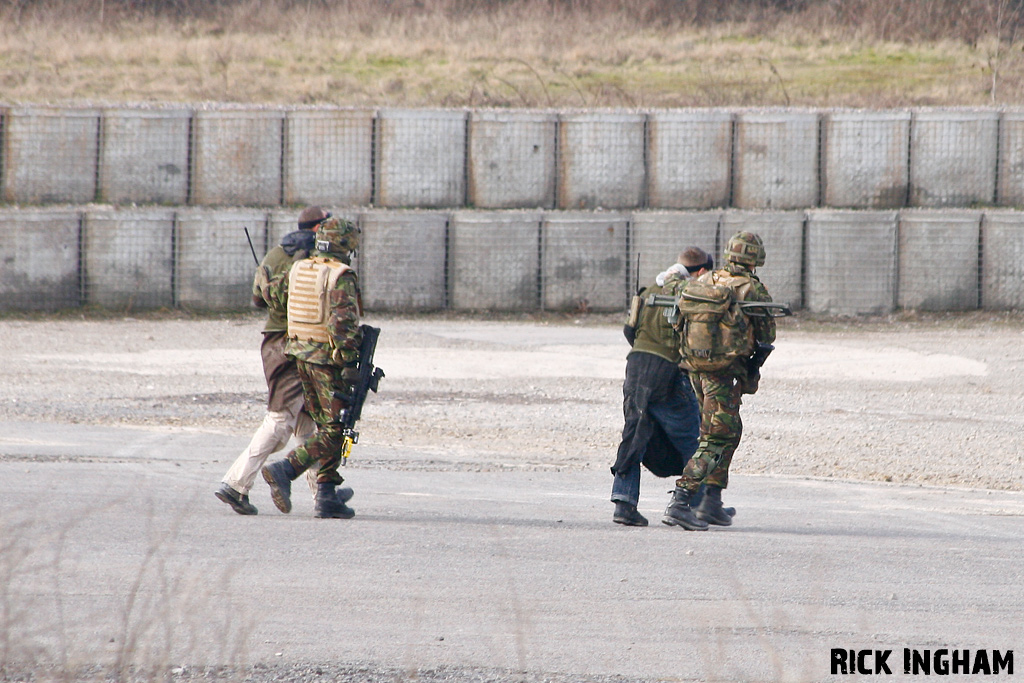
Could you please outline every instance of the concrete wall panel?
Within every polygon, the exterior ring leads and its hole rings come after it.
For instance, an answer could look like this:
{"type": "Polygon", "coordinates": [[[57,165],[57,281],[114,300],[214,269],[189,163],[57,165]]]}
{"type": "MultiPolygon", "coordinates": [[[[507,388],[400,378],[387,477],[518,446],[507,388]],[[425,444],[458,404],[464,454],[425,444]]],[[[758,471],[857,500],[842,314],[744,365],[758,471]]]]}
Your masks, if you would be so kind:
{"type": "Polygon", "coordinates": [[[553,208],[555,199],[555,163],[557,115],[553,113],[524,111],[510,112],[483,111],[471,113],[469,121],[468,197],[469,205],[479,208],[511,209],[522,208],[553,208]]]}
{"type": "Polygon", "coordinates": [[[910,205],[920,207],[965,207],[980,203],[993,203],[995,191],[999,114],[994,111],[968,111],[940,110],[914,112],[911,127],[910,174],[910,205]]]}
{"type": "Polygon", "coordinates": [[[446,306],[445,277],[447,215],[439,212],[387,212],[369,211],[361,216],[362,235],[357,269],[359,273],[364,304],[367,310],[404,312],[441,309],[446,306]]]}
{"type": "Polygon", "coordinates": [[[106,109],[103,114],[99,196],[101,201],[117,203],[187,204],[189,189],[189,143],[192,111],[180,109],[106,109]]]}
{"type": "Polygon", "coordinates": [[[449,270],[450,306],[457,310],[495,310],[528,311],[537,309],[539,304],[539,241],[542,216],[539,212],[474,212],[464,211],[453,214],[449,230],[449,270]]]}
{"type": "Polygon", "coordinates": [[[100,111],[92,109],[65,109],[34,107],[10,108],[4,118],[3,190],[2,197],[5,201],[29,204],[40,204],[60,202],[85,203],[95,200],[100,111]]]}
{"type": "Polygon", "coordinates": [[[118,211],[91,211],[85,214],[83,225],[83,290],[85,303],[124,310],[169,307],[174,306],[173,283],[174,275],[173,238],[175,215],[172,209],[150,209],[118,211]]]}
{"type": "Polygon", "coordinates": [[[987,212],[983,220],[982,235],[982,307],[987,310],[1024,310],[1024,212],[987,212]]]}
{"type": "Polygon", "coordinates": [[[897,212],[849,212],[811,211],[807,217],[806,272],[806,306],[810,312],[835,315],[879,315],[891,313],[895,306],[897,212]]]}
{"type": "Polygon", "coordinates": [[[979,265],[978,261],[981,212],[950,212],[903,211],[900,216],[899,231],[898,305],[902,308],[930,311],[960,311],[977,309],[979,305],[979,265]]]}
{"type": "Polygon", "coordinates": [[[640,114],[605,112],[593,112],[560,116],[559,148],[558,159],[559,166],[558,207],[563,209],[634,208],[643,206],[646,185],[645,154],[645,116],[640,114]]]}
{"type": "Polygon", "coordinates": [[[384,110],[379,113],[377,125],[378,131],[376,193],[375,203],[379,206],[392,208],[411,207],[429,208],[460,207],[465,203],[466,112],[441,110],[384,110]]]}
{"type": "Polygon", "coordinates": [[[716,241],[721,212],[637,212],[632,215],[630,231],[630,243],[627,266],[629,273],[628,280],[630,297],[635,292],[637,283],[637,264],[639,255],[639,287],[649,286],[658,274],[676,262],[680,253],[687,247],[694,246],[701,248],[714,257],[717,249],[716,241]]]}
{"type": "Polygon", "coordinates": [[[749,231],[760,235],[765,246],[766,261],[756,272],[768,290],[774,301],[789,304],[794,309],[803,308],[803,241],[806,216],[804,212],[755,212],[731,211],[724,214],[719,242],[721,251],[715,255],[717,264],[724,264],[724,248],[731,236],[740,231],[749,231]]]}
{"type": "Polygon", "coordinates": [[[999,151],[997,189],[997,203],[1003,206],[1024,206],[1024,112],[1004,112],[1001,117],[999,128],[999,151]]]}
{"type": "Polygon", "coordinates": [[[549,310],[583,310],[606,311],[625,310],[627,303],[627,268],[626,257],[628,216],[622,214],[567,212],[545,215],[542,230],[541,284],[543,308],[549,310]]]}
{"type": "Polygon", "coordinates": [[[265,253],[266,213],[255,210],[223,209],[219,210],[192,209],[177,213],[176,264],[176,303],[184,307],[200,310],[245,310],[251,303],[251,292],[255,263],[242,227],[248,227],[257,255],[265,253]]]}
{"type": "Polygon", "coordinates": [[[375,112],[371,110],[318,110],[314,111],[292,111],[287,114],[285,127],[284,170],[284,204],[367,206],[371,203],[373,190],[372,157],[375,112]]]}
{"type": "Polygon", "coordinates": [[[829,112],[824,116],[822,126],[823,134],[822,205],[836,208],[888,209],[904,207],[907,201],[909,164],[910,111],[875,112],[863,111],[829,112]]]}
{"type": "Polygon", "coordinates": [[[0,278],[0,311],[50,311],[80,306],[80,213],[71,210],[12,209],[0,211],[0,278]]]}
{"type": "Polygon", "coordinates": [[[278,205],[281,201],[281,179],[283,111],[263,110],[231,110],[199,110],[194,116],[193,159],[193,203],[201,205],[244,205],[263,206],[278,205]]]}
{"type": "Polygon", "coordinates": [[[735,127],[733,182],[733,206],[746,209],[789,209],[817,206],[819,189],[818,176],[819,161],[818,138],[819,118],[817,113],[794,111],[770,113],[742,113],[737,116],[735,127]]]}
{"type": "Polygon", "coordinates": [[[652,111],[648,117],[648,206],[654,208],[677,209],[700,209],[728,206],[730,199],[730,181],[732,152],[733,116],[730,112],[721,110],[652,111]]]}

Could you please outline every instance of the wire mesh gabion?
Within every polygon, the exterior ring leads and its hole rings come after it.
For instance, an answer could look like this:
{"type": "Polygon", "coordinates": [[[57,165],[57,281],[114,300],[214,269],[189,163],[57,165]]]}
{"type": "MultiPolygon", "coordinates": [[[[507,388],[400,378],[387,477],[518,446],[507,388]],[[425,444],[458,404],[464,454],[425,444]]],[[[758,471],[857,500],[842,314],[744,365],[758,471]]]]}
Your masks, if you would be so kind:
{"type": "Polygon", "coordinates": [[[1021,277],[1014,262],[1024,241],[1016,211],[990,208],[1024,206],[1024,116],[1019,111],[942,109],[885,111],[727,110],[393,110],[215,105],[211,107],[0,107],[0,191],[3,201],[2,310],[34,310],[86,305],[126,308],[181,306],[222,310],[248,306],[253,262],[243,230],[247,226],[258,258],[292,229],[301,206],[315,203],[364,227],[364,244],[354,261],[364,282],[368,309],[619,310],[639,279],[650,280],[692,242],[719,257],[724,239],[740,228],[761,233],[770,255],[760,274],[775,298],[822,313],[860,315],[903,309],[1019,308],[1021,277]]]}

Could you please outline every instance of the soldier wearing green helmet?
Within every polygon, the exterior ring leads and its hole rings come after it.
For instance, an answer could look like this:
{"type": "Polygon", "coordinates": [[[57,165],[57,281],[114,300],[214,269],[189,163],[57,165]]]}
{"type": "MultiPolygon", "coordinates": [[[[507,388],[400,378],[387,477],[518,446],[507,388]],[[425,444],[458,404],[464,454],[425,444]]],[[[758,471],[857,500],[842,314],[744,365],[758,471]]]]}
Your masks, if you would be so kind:
{"type": "Polygon", "coordinates": [[[294,262],[308,257],[314,250],[316,230],[332,215],[319,206],[308,206],[299,213],[297,229],[284,235],[279,245],[270,250],[257,267],[252,290],[252,305],[268,312],[262,334],[261,353],[268,392],[267,407],[264,419],[253,435],[247,447],[237,458],[222,479],[220,487],[214,495],[240,515],[255,515],[259,511],[249,500],[249,493],[259,472],[270,455],[285,446],[291,436],[304,440],[314,432],[316,426],[305,410],[301,381],[294,360],[285,355],[287,323],[286,312],[270,306],[266,297],[267,286],[272,279],[287,273],[294,262]]]}
{"type": "Polygon", "coordinates": [[[351,496],[351,489],[335,490],[344,481],[338,470],[342,456],[343,433],[340,418],[347,405],[341,396],[351,396],[358,377],[358,365],[362,331],[360,327],[361,306],[357,277],[349,262],[359,243],[359,230],[353,222],[331,216],[319,225],[314,243],[315,251],[307,258],[293,264],[286,276],[275,279],[268,286],[270,300],[287,313],[287,334],[286,355],[295,359],[301,380],[306,409],[317,425],[317,431],[283,459],[262,467],[262,475],[269,485],[274,503],[283,513],[291,512],[291,482],[313,466],[317,466],[317,495],[314,517],[350,519],[356,513],[345,504],[351,496]]]}
{"type": "MultiPolygon", "coordinates": [[[[733,519],[722,505],[722,492],[728,485],[729,466],[742,434],[742,423],[740,416],[741,396],[757,391],[759,372],[749,366],[748,358],[738,358],[721,370],[705,371],[690,368],[690,379],[701,410],[700,438],[697,450],[685,466],[682,476],[678,479],[669,504],[662,519],[663,524],[679,526],[689,530],[706,530],[709,525],[730,526],[733,519]],[[702,484],[706,489],[698,505],[691,507],[702,484]]],[[[730,237],[724,251],[725,266],[702,276],[698,281],[731,288],[737,301],[749,302],[772,302],[770,295],[755,273],[756,268],[765,263],[765,251],[763,241],[756,233],[741,231],[730,237]]],[[[748,318],[749,347],[773,344],[776,334],[775,322],[771,315],[745,314],[748,318]]]]}

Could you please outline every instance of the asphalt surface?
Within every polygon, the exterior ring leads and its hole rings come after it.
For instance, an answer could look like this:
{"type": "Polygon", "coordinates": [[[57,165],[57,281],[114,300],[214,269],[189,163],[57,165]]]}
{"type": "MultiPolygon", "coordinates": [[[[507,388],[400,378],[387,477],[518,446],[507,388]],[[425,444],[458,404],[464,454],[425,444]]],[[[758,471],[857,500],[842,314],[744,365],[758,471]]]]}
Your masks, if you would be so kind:
{"type": "Polygon", "coordinates": [[[607,472],[446,472],[418,466],[428,457],[412,451],[376,453],[372,444],[360,444],[345,475],[355,491],[353,520],[315,520],[305,483],[296,481],[291,515],[278,513],[262,480],[251,493],[260,515],[239,517],[211,494],[245,439],[215,432],[8,422],[0,434],[0,652],[11,673],[44,667],[155,670],[167,665],[183,679],[212,664],[260,680],[435,681],[840,680],[829,672],[832,648],[894,650],[889,663],[902,681],[902,648],[1024,650],[1024,569],[1021,564],[1024,494],[1010,492],[853,483],[783,477],[735,476],[725,500],[739,509],[734,526],[693,533],[658,523],[672,483],[645,475],[640,510],[652,520],[646,529],[612,525],[607,472]]]}

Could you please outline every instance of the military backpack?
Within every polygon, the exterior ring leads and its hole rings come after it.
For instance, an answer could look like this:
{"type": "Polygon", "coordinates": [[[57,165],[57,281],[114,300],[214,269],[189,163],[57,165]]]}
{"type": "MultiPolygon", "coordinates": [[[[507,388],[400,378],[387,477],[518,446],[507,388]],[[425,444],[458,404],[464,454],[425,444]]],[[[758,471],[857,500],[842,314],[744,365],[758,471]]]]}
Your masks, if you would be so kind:
{"type": "Polygon", "coordinates": [[[683,361],[692,370],[699,372],[716,372],[725,370],[738,360],[748,358],[754,350],[753,330],[748,317],[740,305],[750,291],[751,281],[748,275],[734,275],[722,269],[704,275],[697,279],[687,280],[679,290],[677,303],[680,315],[677,324],[680,333],[683,361]]]}

